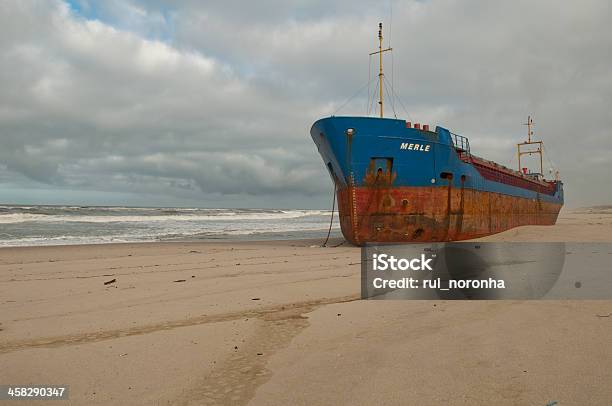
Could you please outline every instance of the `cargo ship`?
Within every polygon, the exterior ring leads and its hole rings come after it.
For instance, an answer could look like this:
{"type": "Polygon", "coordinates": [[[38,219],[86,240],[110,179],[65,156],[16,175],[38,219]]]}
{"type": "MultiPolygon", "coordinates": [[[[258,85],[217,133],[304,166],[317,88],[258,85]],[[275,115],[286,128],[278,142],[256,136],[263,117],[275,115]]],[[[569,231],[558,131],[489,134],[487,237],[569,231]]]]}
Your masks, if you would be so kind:
{"type": "Polygon", "coordinates": [[[564,201],[563,184],[556,172],[553,180],[545,180],[543,166],[543,142],[532,140],[533,133],[531,116],[527,122],[527,141],[517,144],[518,170],[514,170],[472,154],[468,137],[456,134],[441,126],[430,126],[394,118],[386,118],[383,114],[383,52],[392,50],[383,48],[382,24],[379,24],[379,50],[370,54],[379,56],[379,116],[332,116],[320,119],[313,124],[310,132],[335,186],[341,230],[346,240],[356,245],[378,242],[435,242],[463,240],[486,236],[524,225],[554,225],[564,201]],[[539,154],[539,171],[531,171],[521,165],[521,156],[539,154]]]}

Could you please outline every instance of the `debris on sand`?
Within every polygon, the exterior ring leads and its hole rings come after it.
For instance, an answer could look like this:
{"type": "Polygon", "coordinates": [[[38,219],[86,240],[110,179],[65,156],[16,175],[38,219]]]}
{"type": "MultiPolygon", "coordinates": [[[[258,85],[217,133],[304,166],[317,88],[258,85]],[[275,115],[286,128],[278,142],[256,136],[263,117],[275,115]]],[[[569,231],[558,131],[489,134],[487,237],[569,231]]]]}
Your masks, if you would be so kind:
{"type": "Polygon", "coordinates": [[[186,282],[186,280],[184,279],[179,279],[172,281],[176,283],[177,282],[186,282]]]}
{"type": "Polygon", "coordinates": [[[108,281],[106,281],[105,280],[104,285],[109,285],[115,283],[116,283],[116,278],[112,279],[108,281]]]}

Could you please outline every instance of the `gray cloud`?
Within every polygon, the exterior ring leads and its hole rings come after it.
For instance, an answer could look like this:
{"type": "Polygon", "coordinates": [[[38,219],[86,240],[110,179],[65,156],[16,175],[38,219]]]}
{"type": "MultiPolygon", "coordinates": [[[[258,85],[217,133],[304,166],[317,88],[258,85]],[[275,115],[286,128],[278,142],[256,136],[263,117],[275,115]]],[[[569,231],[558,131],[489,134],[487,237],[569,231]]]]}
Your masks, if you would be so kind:
{"type": "MultiPolygon", "coordinates": [[[[474,152],[510,165],[515,143],[523,138],[526,114],[534,113],[537,133],[544,140],[566,183],[567,203],[572,206],[611,202],[607,178],[612,168],[612,139],[608,133],[612,119],[608,112],[612,97],[610,6],[604,0],[575,3],[541,2],[494,3],[482,1],[393,2],[393,18],[389,17],[390,7],[368,2],[202,2],[78,1],[79,12],[60,1],[5,1],[0,4],[0,185],[22,200],[39,198],[42,189],[75,198],[93,196],[101,203],[125,197],[125,204],[164,204],[250,206],[327,206],[332,186],[307,132],[312,121],[332,113],[368,79],[368,52],[376,47],[376,24],[383,19],[394,50],[393,63],[387,58],[387,72],[408,111],[395,104],[398,117],[442,125],[470,137],[474,152]]],[[[348,114],[364,114],[367,103],[365,91],[340,112],[348,114]]]]}

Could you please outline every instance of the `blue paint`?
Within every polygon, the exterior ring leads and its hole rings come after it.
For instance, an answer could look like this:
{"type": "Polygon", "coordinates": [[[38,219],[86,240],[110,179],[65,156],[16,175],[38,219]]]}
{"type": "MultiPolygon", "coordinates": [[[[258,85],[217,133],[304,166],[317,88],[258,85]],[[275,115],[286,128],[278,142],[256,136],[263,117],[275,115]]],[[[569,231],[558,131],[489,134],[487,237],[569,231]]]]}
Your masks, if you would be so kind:
{"type": "Polygon", "coordinates": [[[465,176],[465,188],[498,193],[512,196],[545,201],[563,205],[563,183],[558,181],[554,195],[542,194],[535,191],[485,179],[471,164],[462,161],[457,155],[449,130],[438,126],[434,132],[407,128],[404,120],[368,117],[332,117],[316,121],[311,128],[311,135],[332,177],[336,179],[339,186],[346,186],[352,177],[355,185],[362,185],[368,167],[373,158],[393,158],[392,169],[397,175],[393,186],[447,186],[447,180],[440,177],[443,172],[453,173],[453,186],[460,187],[461,177],[465,176]],[[403,143],[418,145],[418,150],[401,148],[403,143]],[[353,130],[353,136],[346,135],[348,128],[353,130]],[[422,146],[429,146],[426,152],[422,146]]]}

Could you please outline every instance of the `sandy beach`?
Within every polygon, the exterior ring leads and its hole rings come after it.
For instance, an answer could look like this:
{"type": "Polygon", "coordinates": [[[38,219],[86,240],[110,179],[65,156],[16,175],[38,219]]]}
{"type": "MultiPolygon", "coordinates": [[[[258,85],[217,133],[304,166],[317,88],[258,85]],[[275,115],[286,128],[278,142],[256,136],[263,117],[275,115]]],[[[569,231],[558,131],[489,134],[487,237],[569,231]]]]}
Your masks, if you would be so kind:
{"type": "MultiPolygon", "coordinates": [[[[70,399],[56,404],[176,404],[181,405],[224,404],[285,405],[289,404],[508,405],[612,405],[612,349],[612,301],[359,301],[360,275],[360,248],[344,245],[322,248],[320,240],[253,242],[180,242],[9,248],[0,248],[0,383],[17,385],[36,384],[70,384],[70,399]]],[[[605,209],[563,211],[556,227],[522,227],[482,239],[489,241],[612,241],[612,211],[605,209]]]]}

